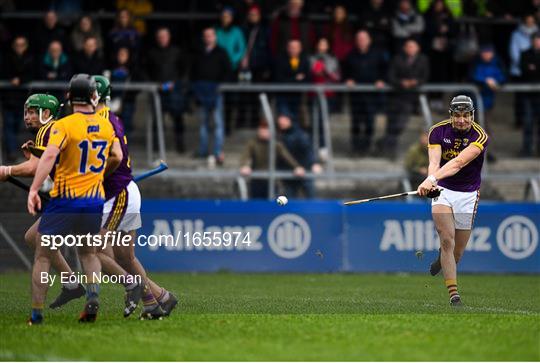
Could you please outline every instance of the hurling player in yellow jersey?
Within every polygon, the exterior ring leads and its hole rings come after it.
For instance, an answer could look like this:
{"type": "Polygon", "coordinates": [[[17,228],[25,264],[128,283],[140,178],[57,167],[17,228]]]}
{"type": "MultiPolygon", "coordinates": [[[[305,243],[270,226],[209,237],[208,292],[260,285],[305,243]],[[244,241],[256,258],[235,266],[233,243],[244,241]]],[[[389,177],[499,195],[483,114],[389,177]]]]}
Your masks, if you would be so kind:
{"type": "Polygon", "coordinates": [[[87,301],[79,319],[82,322],[93,322],[97,318],[99,287],[96,277],[100,274],[101,266],[91,239],[81,237],[99,234],[104,200],[103,180],[104,174],[112,172],[119,164],[122,158],[122,152],[110,122],[94,112],[99,98],[94,79],[86,74],[77,74],[70,80],[68,99],[73,107],[73,114],[55,122],[51,130],[48,144],[39,162],[28,198],[28,210],[34,216],[41,207],[41,201],[38,193],[38,189],[55,166],[53,187],[50,193],[51,199],[43,211],[38,229],[38,242],[32,276],[32,314],[28,324],[42,323],[42,311],[48,285],[41,280],[41,272],[49,272],[51,250],[47,243],[47,237],[51,240],[52,236],[70,236],[83,243],[77,247],[79,256],[87,280],[87,301]]]}

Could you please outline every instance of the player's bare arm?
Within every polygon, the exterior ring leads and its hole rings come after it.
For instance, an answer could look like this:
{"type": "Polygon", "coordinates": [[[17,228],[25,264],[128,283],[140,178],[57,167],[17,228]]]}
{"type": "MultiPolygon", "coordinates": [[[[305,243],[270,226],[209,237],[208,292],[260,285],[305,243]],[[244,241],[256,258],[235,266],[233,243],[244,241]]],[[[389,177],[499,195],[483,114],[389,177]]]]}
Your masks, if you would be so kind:
{"type": "Polygon", "coordinates": [[[39,189],[47,177],[50,173],[55,163],[57,157],[60,152],[60,150],[57,146],[53,145],[49,145],[46,149],[39,161],[35,175],[30,190],[28,197],[28,210],[30,214],[35,215],[37,214],[37,211],[41,209],[41,202],[40,198],[38,194],[39,189]]]}
{"type": "Polygon", "coordinates": [[[105,177],[109,176],[110,175],[117,169],[121,162],[123,157],[123,154],[122,149],[120,143],[117,138],[115,139],[111,147],[111,149],[107,161],[105,169],[105,177]]]}
{"type": "Polygon", "coordinates": [[[471,145],[466,148],[456,157],[435,172],[431,173],[432,167],[432,160],[431,156],[437,152],[431,150],[439,150],[439,161],[440,159],[440,147],[436,148],[429,148],[430,162],[429,175],[418,188],[419,195],[426,196],[428,192],[437,186],[437,181],[454,175],[460,171],[464,167],[481,154],[481,149],[475,145],[471,145]]]}

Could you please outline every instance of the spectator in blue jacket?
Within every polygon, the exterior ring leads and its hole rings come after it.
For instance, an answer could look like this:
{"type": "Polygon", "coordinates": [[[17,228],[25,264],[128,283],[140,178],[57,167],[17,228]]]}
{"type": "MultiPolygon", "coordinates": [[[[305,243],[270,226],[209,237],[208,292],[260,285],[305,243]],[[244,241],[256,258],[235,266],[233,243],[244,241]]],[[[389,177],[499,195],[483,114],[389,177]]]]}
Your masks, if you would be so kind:
{"type": "Polygon", "coordinates": [[[480,50],[480,56],[474,64],[471,79],[481,87],[481,94],[485,110],[488,111],[494,108],[495,92],[506,79],[503,66],[499,58],[495,55],[495,51],[493,45],[483,45],[480,50]]]}
{"type": "MultiPolygon", "coordinates": [[[[473,65],[472,74],[471,79],[479,85],[484,106],[485,111],[485,127],[489,134],[489,120],[491,117],[491,112],[494,106],[495,98],[495,92],[506,80],[506,76],[504,72],[504,67],[501,62],[495,54],[494,46],[490,45],[485,45],[480,48],[480,56],[473,65]]],[[[488,161],[497,161],[493,153],[488,153],[487,156],[488,161]]]]}
{"type": "MultiPolygon", "coordinates": [[[[316,161],[311,140],[308,134],[299,126],[292,122],[290,114],[281,114],[278,118],[277,122],[281,135],[281,140],[289,152],[298,162],[303,168],[317,174],[322,171],[321,165],[316,161]]],[[[315,197],[314,179],[299,178],[295,180],[285,180],[283,183],[285,190],[285,194],[290,198],[298,198],[301,192],[306,199],[310,199],[315,197]]]]}

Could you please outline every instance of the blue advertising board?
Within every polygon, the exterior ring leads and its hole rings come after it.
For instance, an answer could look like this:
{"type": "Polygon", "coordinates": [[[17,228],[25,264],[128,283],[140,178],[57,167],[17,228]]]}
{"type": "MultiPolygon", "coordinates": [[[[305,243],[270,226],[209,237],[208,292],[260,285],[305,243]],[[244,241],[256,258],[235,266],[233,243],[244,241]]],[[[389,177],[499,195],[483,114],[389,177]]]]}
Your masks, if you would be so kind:
{"type": "MultiPolygon", "coordinates": [[[[268,201],[201,201],[145,200],[143,204],[143,226],[139,231],[137,255],[150,271],[216,271],[223,270],[265,272],[280,271],[303,272],[322,272],[351,271],[355,272],[426,271],[432,258],[436,256],[440,244],[431,217],[429,204],[422,202],[407,203],[401,202],[374,203],[344,208],[340,201],[293,201],[282,207],[268,201]]],[[[540,251],[539,245],[540,205],[524,203],[493,203],[485,202],[480,205],[467,250],[460,264],[460,271],[479,272],[502,272],[540,273],[540,251]]]]}

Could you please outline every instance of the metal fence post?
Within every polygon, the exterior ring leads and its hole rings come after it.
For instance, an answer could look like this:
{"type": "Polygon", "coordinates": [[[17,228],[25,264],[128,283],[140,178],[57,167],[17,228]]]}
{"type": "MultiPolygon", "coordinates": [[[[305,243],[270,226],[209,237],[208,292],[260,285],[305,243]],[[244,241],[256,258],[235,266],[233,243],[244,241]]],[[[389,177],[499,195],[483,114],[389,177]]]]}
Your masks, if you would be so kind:
{"type": "Polygon", "coordinates": [[[260,93],[259,98],[262,105],[264,114],[267,121],[270,133],[269,148],[269,174],[268,199],[271,200],[275,197],[275,183],[276,175],[275,177],[276,167],[276,133],[273,115],[268,98],[266,93],[260,93]]]}

